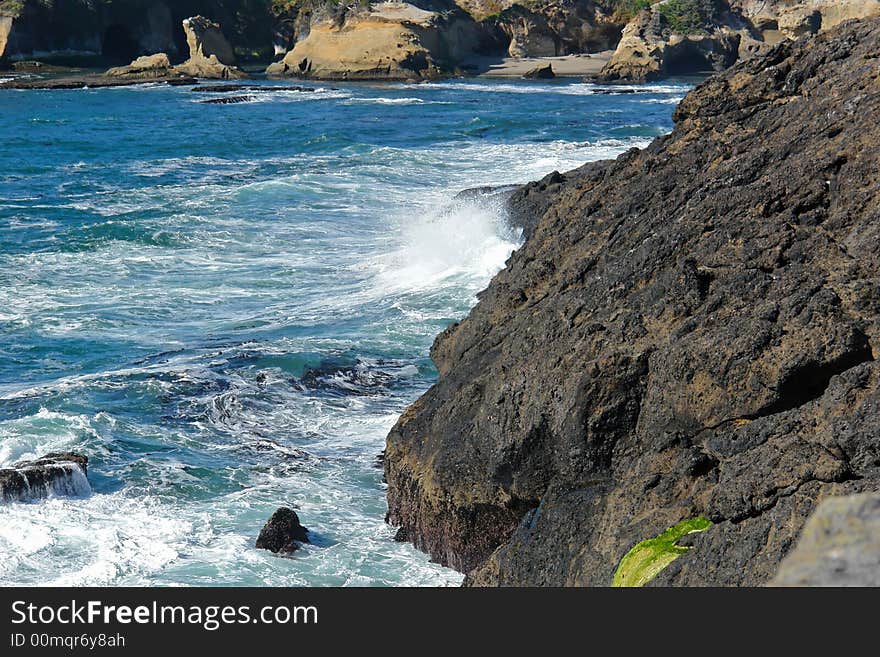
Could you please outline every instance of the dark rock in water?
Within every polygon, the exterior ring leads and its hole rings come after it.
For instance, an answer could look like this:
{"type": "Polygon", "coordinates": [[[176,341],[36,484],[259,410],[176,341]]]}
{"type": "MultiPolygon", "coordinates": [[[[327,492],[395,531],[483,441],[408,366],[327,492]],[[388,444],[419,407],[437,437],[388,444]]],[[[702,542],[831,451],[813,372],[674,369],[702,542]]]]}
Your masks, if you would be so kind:
{"type": "Polygon", "coordinates": [[[46,89],[62,90],[73,89],[86,89],[131,86],[147,84],[165,84],[173,86],[194,85],[198,82],[195,78],[177,75],[167,77],[133,78],[122,76],[94,75],[76,75],[51,78],[29,79],[14,79],[0,84],[0,89],[29,89],[33,90],[46,89]]]}
{"type": "Polygon", "coordinates": [[[210,99],[199,101],[200,104],[219,104],[223,105],[245,103],[253,100],[254,96],[227,96],[223,97],[210,99]]]}
{"type": "Polygon", "coordinates": [[[40,499],[54,495],[63,496],[85,496],[91,492],[87,477],[88,458],[82,455],[73,453],[51,453],[37,460],[13,464],[10,468],[0,469],[0,502],[29,501],[40,499]]]}
{"type": "Polygon", "coordinates": [[[880,494],[864,494],[824,500],[809,519],[795,548],[785,559],[771,585],[776,586],[880,586],[880,494]]]}
{"type": "Polygon", "coordinates": [[[261,531],[256,542],[256,548],[269,550],[274,553],[290,553],[298,549],[297,541],[308,543],[308,529],[302,526],[296,513],[290,508],[282,507],[275,512],[261,531]]]}
{"type": "Polygon", "coordinates": [[[464,321],[442,332],[431,349],[440,380],[404,413],[387,438],[386,465],[390,524],[405,528],[414,545],[467,574],[471,585],[609,585],[623,556],[635,545],[685,521],[706,517],[714,524],[688,539],[693,546],[652,580],[655,585],[762,585],[773,577],[820,498],[880,490],[880,263],[880,96],[877,85],[880,20],[863,20],[796,43],[785,43],[704,83],[685,98],[675,113],[675,129],[645,149],[547,178],[516,193],[534,228],[464,321]]]}
{"type": "Polygon", "coordinates": [[[539,65],[523,74],[523,77],[527,79],[552,79],[556,77],[551,64],[539,65]]]}
{"type": "Polygon", "coordinates": [[[396,542],[408,542],[410,539],[409,532],[405,528],[401,527],[396,532],[393,540],[396,542]]]}
{"type": "Polygon", "coordinates": [[[12,69],[18,73],[41,74],[54,74],[75,71],[77,69],[47,64],[43,62],[30,60],[17,61],[12,63],[12,69]]]}

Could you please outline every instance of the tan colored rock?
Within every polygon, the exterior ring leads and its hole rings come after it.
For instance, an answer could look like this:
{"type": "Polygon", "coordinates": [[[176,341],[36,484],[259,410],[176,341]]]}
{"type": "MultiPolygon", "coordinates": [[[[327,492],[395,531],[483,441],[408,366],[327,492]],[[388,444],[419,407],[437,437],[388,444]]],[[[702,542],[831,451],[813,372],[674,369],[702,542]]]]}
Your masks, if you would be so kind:
{"type": "Polygon", "coordinates": [[[463,13],[445,17],[435,12],[425,11],[407,3],[385,2],[373,6],[368,10],[346,15],[341,21],[324,21],[313,24],[307,37],[297,43],[284,59],[270,66],[266,72],[272,76],[289,76],[333,80],[415,80],[435,77],[471,52],[478,39],[476,23],[463,13]]]}
{"type": "Polygon", "coordinates": [[[10,16],[0,16],[0,60],[4,56],[9,36],[11,32],[14,19],[10,16]]]}
{"type": "Polygon", "coordinates": [[[672,33],[665,25],[656,7],[652,10],[642,11],[624,30],[621,40],[612,58],[603,69],[599,77],[601,81],[626,81],[645,82],[672,75],[726,69],[739,58],[742,35],[725,26],[687,34],[672,33]]]}
{"type": "Polygon", "coordinates": [[[880,0],[845,0],[841,2],[828,0],[731,0],[730,11],[720,12],[701,30],[688,34],[676,34],[661,18],[661,4],[643,11],[627,25],[614,55],[598,78],[607,81],[646,81],[701,68],[720,70],[742,59],[764,54],[773,46],[786,39],[796,39],[830,29],[847,20],[880,16],[880,0]]]}
{"type": "Polygon", "coordinates": [[[220,29],[220,25],[202,16],[187,18],[182,23],[185,31],[190,52],[190,56],[188,60],[175,68],[179,73],[198,78],[223,79],[239,79],[249,77],[245,72],[234,66],[235,58],[233,50],[220,29]]]}
{"type": "Polygon", "coordinates": [[[126,66],[112,68],[107,71],[106,75],[114,77],[121,77],[143,79],[165,77],[176,74],[166,53],[159,53],[152,55],[139,57],[126,66]]]}

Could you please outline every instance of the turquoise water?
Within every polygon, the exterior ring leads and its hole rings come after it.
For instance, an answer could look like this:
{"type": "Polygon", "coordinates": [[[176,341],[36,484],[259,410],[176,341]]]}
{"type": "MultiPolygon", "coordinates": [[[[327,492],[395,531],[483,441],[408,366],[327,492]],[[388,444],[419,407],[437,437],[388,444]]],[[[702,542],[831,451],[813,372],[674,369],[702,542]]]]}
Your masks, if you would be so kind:
{"type": "Polygon", "coordinates": [[[579,82],[526,83],[470,80],[421,85],[319,87],[314,93],[258,91],[243,105],[206,105],[187,87],[0,93],[0,467],[54,450],[75,450],[90,456],[91,495],[0,506],[0,583],[11,585],[439,585],[459,583],[462,577],[392,539],[394,530],[384,524],[385,489],[377,462],[387,432],[404,408],[430,386],[436,375],[427,353],[433,339],[448,323],[462,317],[520,240],[497,206],[453,203],[453,195],[466,187],[526,181],[639,146],[670,129],[672,111],[688,87],[677,84],[638,88],[639,93],[610,95],[579,82]],[[294,506],[316,541],[290,558],[276,557],[251,547],[263,523],[281,505],[294,506]]]}

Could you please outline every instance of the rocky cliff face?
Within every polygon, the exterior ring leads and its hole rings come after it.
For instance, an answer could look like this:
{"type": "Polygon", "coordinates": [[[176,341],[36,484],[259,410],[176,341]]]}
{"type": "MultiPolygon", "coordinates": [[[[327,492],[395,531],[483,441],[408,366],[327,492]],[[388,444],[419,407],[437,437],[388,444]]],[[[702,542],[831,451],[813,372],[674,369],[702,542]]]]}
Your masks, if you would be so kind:
{"type": "Polygon", "coordinates": [[[469,15],[458,9],[443,12],[426,10],[409,3],[382,2],[365,8],[313,23],[306,38],[298,42],[282,61],[270,66],[267,72],[274,76],[292,76],[317,79],[346,80],[394,79],[407,80],[431,78],[454,69],[456,62],[479,50],[484,38],[482,31],[469,15]]]}
{"type": "Polygon", "coordinates": [[[613,50],[619,42],[624,22],[620,15],[615,13],[611,7],[587,0],[540,0],[536,2],[510,4],[494,17],[485,21],[489,25],[493,25],[503,32],[509,42],[508,54],[513,57],[538,57],[613,50]]]}
{"type": "Polygon", "coordinates": [[[722,70],[740,59],[762,54],[783,39],[796,39],[830,29],[847,20],[880,15],[880,0],[803,0],[664,0],[639,13],[626,27],[613,57],[599,77],[601,81],[649,81],[672,75],[688,74],[697,71],[722,70]]]}
{"type": "MultiPolygon", "coordinates": [[[[179,62],[188,54],[185,34],[179,30],[181,21],[188,17],[202,14],[226,26],[232,45],[244,55],[256,57],[271,57],[272,28],[280,18],[271,10],[272,0],[233,0],[229,2],[205,0],[116,0],[112,3],[89,0],[55,0],[49,3],[38,0],[0,0],[0,13],[15,17],[10,27],[6,54],[10,57],[29,58],[46,54],[78,54],[99,55],[110,61],[125,63],[138,56],[164,52],[179,62]]],[[[4,21],[0,20],[0,44],[2,39],[4,21]]]]}
{"type": "Polygon", "coordinates": [[[431,352],[440,374],[438,383],[406,411],[388,437],[385,462],[390,521],[437,560],[463,571],[474,585],[609,585],[621,559],[632,547],[678,523],[705,516],[713,523],[708,530],[685,538],[691,549],[658,574],[653,584],[702,585],[756,585],[769,581],[819,499],[832,495],[876,491],[880,486],[880,264],[876,256],[880,216],[880,20],[850,23],[812,39],[785,43],[708,81],[681,102],[674,131],[646,149],[550,178],[517,192],[515,208],[542,213],[529,238],[492,282],[468,317],[439,336],[431,352]]]}

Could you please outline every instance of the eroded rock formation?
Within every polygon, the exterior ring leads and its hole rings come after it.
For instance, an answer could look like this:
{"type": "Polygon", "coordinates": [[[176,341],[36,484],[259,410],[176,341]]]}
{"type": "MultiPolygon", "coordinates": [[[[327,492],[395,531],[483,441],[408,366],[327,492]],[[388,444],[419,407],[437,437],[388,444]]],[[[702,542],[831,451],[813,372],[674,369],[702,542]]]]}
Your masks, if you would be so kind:
{"type": "Polygon", "coordinates": [[[437,384],[405,412],[388,437],[385,462],[390,521],[435,559],[469,573],[467,582],[477,585],[609,585],[618,563],[631,547],[685,520],[705,516],[715,524],[688,539],[693,548],[662,571],[653,584],[702,585],[759,585],[769,581],[819,499],[880,489],[880,261],[876,258],[880,222],[880,19],[844,25],[807,41],[788,41],[705,82],[679,105],[674,132],[611,162],[594,163],[516,192],[515,207],[542,213],[530,226],[531,236],[492,282],[468,317],[439,336],[431,352],[440,374],[437,384]]]}
{"type": "Polygon", "coordinates": [[[175,68],[178,73],[198,78],[217,79],[237,79],[248,78],[247,74],[235,66],[235,56],[231,46],[223,34],[220,25],[202,16],[186,18],[182,23],[190,54],[185,62],[175,68]]]}
{"type": "Polygon", "coordinates": [[[480,29],[470,16],[457,9],[441,13],[422,9],[407,3],[383,2],[361,10],[313,23],[307,37],[301,41],[279,62],[270,66],[267,72],[274,77],[288,75],[306,78],[342,80],[407,80],[432,78],[454,69],[457,62],[479,49],[483,37],[480,29]]]}

